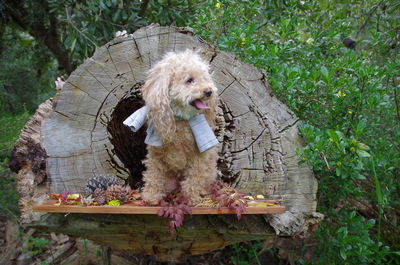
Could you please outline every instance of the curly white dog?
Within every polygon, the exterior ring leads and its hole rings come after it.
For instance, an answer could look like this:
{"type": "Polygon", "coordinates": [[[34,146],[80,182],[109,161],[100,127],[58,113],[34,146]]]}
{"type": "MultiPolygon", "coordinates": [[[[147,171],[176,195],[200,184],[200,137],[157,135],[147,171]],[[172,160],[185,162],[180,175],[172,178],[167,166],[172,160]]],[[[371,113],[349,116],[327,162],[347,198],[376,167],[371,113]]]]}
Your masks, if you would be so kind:
{"type": "Polygon", "coordinates": [[[215,181],[216,177],[217,149],[213,148],[200,152],[194,138],[193,133],[188,121],[197,115],[204,114],[209,125],[213,128],[215,124],[216,111],[218,98],[217,89],[209,73],[209,65],[196,53],[190,50],[178,53],[172,52],[166,54],[149,72],[149,77],[142,89],[142,94],[149,112],[148,117],[149,124],[153,124],[157,135],[163,142],[162,146],[147,146],[148,154],[144,162],[147,169],[144,173],[145,185],[142,194],[143,199],[150,204],[158,204],[162,197],[181,185],[183,195],[189,198],[190,205],[195,205],[206,194],[211,183],[215,181]]]}

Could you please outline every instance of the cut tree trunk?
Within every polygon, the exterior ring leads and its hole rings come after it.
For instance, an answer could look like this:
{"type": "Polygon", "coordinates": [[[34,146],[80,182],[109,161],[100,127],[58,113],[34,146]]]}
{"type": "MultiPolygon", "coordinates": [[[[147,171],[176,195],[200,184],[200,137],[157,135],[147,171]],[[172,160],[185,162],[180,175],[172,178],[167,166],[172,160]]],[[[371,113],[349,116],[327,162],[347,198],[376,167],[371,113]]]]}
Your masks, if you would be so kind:
{"type": "Polygon", "coordinates": [[[231,53],[220,51],[194,35],[189,29],[151,25],[128,36],[117,38],[100,48],[72,73],[54,99],[43,103],[24,129],[14,151],[13,165],[18,174],[19,189],[21,194],[20,206],[22,213],[21,220],[27,224],[34,224],[46,230],[82,236],[121,250],[154,255],[160,259],[178,261],[190,254],[198,254],[236,242],[277,236],[298,236],[309,229],[309,224],[321,219],[321,215],[315,213],[317,182],[309,167],[300,164],[294,149],[301,146],[301,139],[298,134],[297,117],[273,95],[267,81],[266,73],[240,61],[231,53]],[[146,78],[146,71],[168,51],[179,51],[194,48],[210,63],[213,78],[218,88],[220,99],[216,134],[220,143],[218,167],[220,178],[239,190],[255,194],[265,194],[269,199],[281,199],[287,210],[286,214],[262,216],[244,216],[240,223],[227,216],[194,216],[187,219],[174,238],[169,237],[166,220],[153,216],[97,215],[72,214],[66,217],[59,214],[42,215],[32,212],[32,205],[43,202],[46,192],[83,192],[87,179],[100,175],[114,175],[125,180],[134,188],[142,187],[143,158],[147,155],[144,142],[145,128],[134,134],[121,122],[144,104],[139,91],[146,78]],[[45,162],[45,166],[37,162],[45,162]]]}

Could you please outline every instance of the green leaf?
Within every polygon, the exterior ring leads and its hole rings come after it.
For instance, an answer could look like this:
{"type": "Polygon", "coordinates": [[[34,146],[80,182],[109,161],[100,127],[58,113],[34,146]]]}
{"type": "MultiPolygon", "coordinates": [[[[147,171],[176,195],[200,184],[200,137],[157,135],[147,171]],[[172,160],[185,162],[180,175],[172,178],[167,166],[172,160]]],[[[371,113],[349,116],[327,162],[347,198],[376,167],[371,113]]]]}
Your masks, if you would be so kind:
{"type": "Polygon", "coordinates": [[[348,231],[347,227],[342,227],[338,229],[337,233],[340,235],[342,235],[343,238],[347,237],[348,231]]]}
{"type": "Polygon", "coordinates": [[[71,48],[70,46],[71,54],[73,52],[77,41],[77,38],[73,39],[73,40],[71,44],[71,48]]]}
{"type": "Polygon", "coordinates": [[[342,258],[342,259],[346,260],[347,259],[347,255],[344,249],[341,249],[340,251],[340,255],[342,258]]]}
{"type": "Polygon", "coordinates": [[[360,174],[359,173],[356,177],[356,179],[361,180],[365,180],[366,178],[364,175],[360,174]]]}
{"type": "Polygon", "coordinates": [[[329,132],[328,133],[331,138],[333,141],[333,142],[337,143],[339,142],[339,138],[335,131],[331,129],[327,131],[329,132]]]}
{"type": "Polygon", "coordinates": [[[329,73],[328,69],[324,66],[322,66],[320,71],[323,76],[324,76],[326,80],[329,80],[329,73]]]}
{"type": "Polygon", "coordinates": [[[349,216],[352,218],[354,218],[356,216],[356,212],[354,211],[352,211],[349,216]]]}
{"type": "Polygon", "coordinates": [[[357,152],[358,156],[362,158],[371,157],[371,155],[367,152],[363,150],[357,150],[357,152]]]}

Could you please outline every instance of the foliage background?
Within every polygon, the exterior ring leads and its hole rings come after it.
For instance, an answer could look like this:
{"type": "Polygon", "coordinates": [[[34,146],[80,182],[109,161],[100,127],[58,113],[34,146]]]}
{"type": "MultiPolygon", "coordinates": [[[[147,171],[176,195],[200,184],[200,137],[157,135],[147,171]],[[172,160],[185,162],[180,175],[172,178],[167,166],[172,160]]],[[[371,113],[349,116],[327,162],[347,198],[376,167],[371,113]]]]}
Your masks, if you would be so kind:
{"type": "MultiPolygon", "coordinates": [[[[54,80],[61,75],[66,76],[98,47],[113,38],[117,30],[132,32],[142,26],[152,23],[167,25],[190,26],[195,33],[223,50],[234,52],[241,60],[268,71],[270,85],[275,94],[293,110],[300,119],[299,127],[308,145],[297,153],[312,167],[319,181],[318,210],[327,216],[316,233],[319,244],[314,248],[309,247],[296,254],[301,256],[297,263],[308,264],[399,264],[400,234],[398,220],[400,209],[400,184],[398,180],[400,160],[400,1],[380,0],[321,0],[315,1],[279,0],[201,0],[197,1],[159,0],[149,1],[97,0],[78,1],[66,0],[42,0],[22,1],[0,0],[0,123],[0,158],[3,164],[0,168],[0,202],[2,213],[10,218],[17,215],[16,196],[13,177],[4,165],[21,128],[40,102],[54,94],[54,80]],[[312,251],[311,259],[304,254],[312,251]]],[[[258,261],[254,254],[263,247],[258,243],[233,246],[236,255],[232,259],[237,265],[258,261]]]]}

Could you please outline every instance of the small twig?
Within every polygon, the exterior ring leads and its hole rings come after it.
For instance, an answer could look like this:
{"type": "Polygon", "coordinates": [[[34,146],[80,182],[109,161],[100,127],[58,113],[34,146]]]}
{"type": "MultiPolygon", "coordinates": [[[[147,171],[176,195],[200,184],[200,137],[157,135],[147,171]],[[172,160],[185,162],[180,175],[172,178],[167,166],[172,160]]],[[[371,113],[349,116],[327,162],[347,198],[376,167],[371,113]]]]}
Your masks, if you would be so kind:
{"type": "Polygon", "coordinates": [[[267,22],[264,22],[258,26],[257,26],[256,30],[258,30],[263,27],[269,23],[271,22],[269,21],[265,21],[267,22]]]}
{"type": "Polygon", "coordinates": [[[362,108],[363,102],[363,98],[362,96],[364,92],[366,84],[365,80],[362,80],[362,85],[360,90],[360,94],[361,96],[359,102],[357,102],[356,108],[353,112],[350,119],[350,124],[346,131],[345,135],[348,137],[350,136],[351,126],[352,123],[353,125],[353,122],[356,116],[356,113],[360,113],[362,108]]]}
{"type": "Polygon", "coordinates": [[[325,102],[323,102],[319,100],[312,98],[310,98],[306,96],[304,96],[305,100],[307,100],[304,105],[308,105],[309,102],[315,102],[326,107],[332,107],[332,104],[329,104],[325,102]]]}
{"type": "Polygon", "coordinates": [[[381,0],[375,7],[371,9],[367,16],[367,17],[365,21],[361,26],[356,35],[356,40],[359,35],[364,29],[369,22],[373,14],[377,9],[384,1],[385,0],[381,0]]]}
{"type": "Polygon", "coordinates": [[[101,246],[102,252],[102,260],[104,265],[110,265],[111,263],[111,259],[112,251],[111,247],[105,246],[101,246]]]}
{"type": "Polygon", "coordinates": [[[10,216],[10,217],[14,218],[16,223],[18,223],[18,224],[20,227],[19,220],[18,216],[14,214],[11,210],[5,207],[6,208],[2,208],[0,209],[5,210],[9,212],[10,216]]]}
{"type": "Polygon", "coordinates": [[[397,118],[400,122],[400,113],[399,102],[398,98],[397,89],[398,88],[394,87],[394,97],[396,109],[397,114],[397,118]]]}
{"type": "Polygon", "coordinates": [[[72,20],[68,11],[68,7],[66,6],[65,5],[65,9],[67,17],[67,22],[80,34],[87,40],[96,48],[98,47],[94,41],[90,39],[87,35],[77,28],[72,21],[72,20]]]}
{"type": "Polygon", "coordinates": [[[320,153],[324,160],[329,171],[331,169],[328,162],[326,157],[322,151],[321,153],[320,153]]]}

